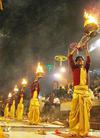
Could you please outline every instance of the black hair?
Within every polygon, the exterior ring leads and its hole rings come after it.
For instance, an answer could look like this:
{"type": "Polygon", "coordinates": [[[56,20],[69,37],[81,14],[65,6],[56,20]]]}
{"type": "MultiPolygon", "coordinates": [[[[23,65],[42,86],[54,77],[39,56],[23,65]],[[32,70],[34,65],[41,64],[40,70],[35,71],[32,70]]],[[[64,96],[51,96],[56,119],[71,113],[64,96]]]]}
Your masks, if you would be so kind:
{"type": "Polygon", "coordinates": [[[79,61],[77,60],[81,58],[84,62],[84,57],[80,55],[81,56],[77,56],[75,60],[75,62],[79,61]]]}

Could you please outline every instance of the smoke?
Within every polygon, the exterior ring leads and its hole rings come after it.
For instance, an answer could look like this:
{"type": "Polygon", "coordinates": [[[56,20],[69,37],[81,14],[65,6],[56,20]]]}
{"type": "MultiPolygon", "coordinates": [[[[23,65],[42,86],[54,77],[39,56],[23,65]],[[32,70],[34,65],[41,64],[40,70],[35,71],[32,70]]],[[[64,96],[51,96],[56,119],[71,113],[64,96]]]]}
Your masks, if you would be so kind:
{"type": "MultiPolygon", "coordinates": [[[[51,63],[53,64],[54,60],[54,56],[57,55],[61,54],[65,55],[67,54],[67,50],[71,42],[80,40],[80,38],[82,34],[83,26],[82,28],[83,18],[83,11],[90,1],[85,1],[81,0],[77,1],[69,0],[64,1],[60,0],[49,0],[51,1],[45,0],[12,0],[12,4],[10,5],[6,3],[5,2],[5,7],[4,11],[0,13],[0,32],[2,32],[2,35],[0,35],[0,89],[0,93],[8,93],[8,91],[11,91],[14,86],[21,78],[26,76],[30,81],[32,80],[34,76],[35,66],[36,66],[38,61],[40,61],[44,63],[44,64],[51,63]],[[10,36],[8,37],[5,36],[10,36]]],[[[96,5],[96,0],[95,2],[95,7],[96,5]]]]}

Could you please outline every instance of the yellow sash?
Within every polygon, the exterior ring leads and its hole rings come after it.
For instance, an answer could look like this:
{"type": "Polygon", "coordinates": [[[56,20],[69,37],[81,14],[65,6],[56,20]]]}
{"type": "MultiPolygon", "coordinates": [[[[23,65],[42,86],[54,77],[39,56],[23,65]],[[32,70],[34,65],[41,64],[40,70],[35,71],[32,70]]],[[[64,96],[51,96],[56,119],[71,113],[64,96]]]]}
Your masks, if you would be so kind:
{"type": "Polygon", "coordinates": [[[82,67],[80,70],[80,85],[85,85],[86,83],[86,69],[82,67]]]}

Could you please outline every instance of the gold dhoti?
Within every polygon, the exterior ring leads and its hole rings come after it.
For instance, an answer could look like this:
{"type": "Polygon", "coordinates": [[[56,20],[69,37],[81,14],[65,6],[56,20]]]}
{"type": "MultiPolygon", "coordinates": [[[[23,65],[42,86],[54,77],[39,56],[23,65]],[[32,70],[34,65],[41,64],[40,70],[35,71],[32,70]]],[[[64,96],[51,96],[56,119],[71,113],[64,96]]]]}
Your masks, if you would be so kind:
{"type": "Polygon", "coordinates": [[[74,86],[74,91],[72,103],[72,108],[70,113],[69,120],[70,131],[75,134],[82,136],[84,136],[88,134],[90,126],[89,123],[90,111],[92,104],[91,99],[91,95],[92,95],[90,90],[89,90],[87,85],[82,86],[80,85],[76,86],[74,86]]]}
{"type": "Polygon", "coordinates": [[[17,121],[18,120],[23,120],[24,109],[23,98],[21,98],[19,103],[17,107],[16,114],[17,121]]]}
{"type": "Polygon", "coordinates": [[[39,102],[37,96],[37,91],[34,91],[34,93],[33,97],[30,102],[29,113],[28,112],[28,117],[30,124],[38,124],[40,121],[40,115],[39,102]]]}
{"type": "Polygon", "coordinates": [[[7,118],[9,117],[9,110],[8,103],[7,103],[4,110],[4,117],[7,118]]]}
{"type": "Polygon", "coordinates": [[[9,114],[10,118],[14,119],[15,115],[15,101],[14,99],[10,109],[10,113],[9,114]]]}

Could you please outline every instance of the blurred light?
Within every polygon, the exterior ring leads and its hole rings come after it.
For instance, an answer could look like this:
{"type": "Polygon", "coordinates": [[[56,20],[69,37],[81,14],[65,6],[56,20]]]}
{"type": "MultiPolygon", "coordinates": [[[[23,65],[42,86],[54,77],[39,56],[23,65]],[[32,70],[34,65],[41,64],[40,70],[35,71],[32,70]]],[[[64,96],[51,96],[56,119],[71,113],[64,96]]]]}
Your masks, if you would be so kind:
{"type": "Polygon", "coordinates": [[[41,95],[38,96],[39,100],[43,97],[41,95]]]}
{"type": "Polygon", "coordinates": [[[55,73],[54,76],[56,79],[61,79],[62,77],[63,76],[59,73],[55,73]]]}
{"type": "Polygon", "coordinates": [[[98,39],[98,40],[94,42],[91,46],[89,51],[91,52],[95,50],[96,48],[100,47],[100,39],[98,39]]]}
{"type": "Polygon", "coordinates": [[[44,73],[44,71],[42,66],[39,61],[37,68],[36,73],[44,73]]]}
{"type": "Polygon", "coordinates": [[[19,90],[17,85],[15,85],[14,90],[14,92],[18,92],[19,90]]]}
{"type": "Polygon", "coordinates": [[[44,71],[43,67],[40,63],[40,61],[37,66],[36,73],[36,75],[40,78],[44,76],[44,71]]]}
{"type": "Polygon", "coordinates": [[[62,85],[61,87],[63,88],[61,89],[65,89],[65,86],[62,85]]]}
{"type": "Polygon", "coordinates": [[[27,85],[27,80],[23,78],[22,81],[22,85],[25,86],[27,85]]]}
{"type": "Polygon", "coordinates": [[[46,66],[49,73],[53,70],[53,65],[51,64],[47,64],[46,66]]]}
{"type": "Polygon", "coordinates": [[[65,73],[66,71],[65,67],[61,67],[60,70],[60,72],[65,73]]]}
{"type": "Polygon", "coordinates": [[[12,96],[12,94],[10,92],[8,95],[8,98],[11,98],[12,96]]]}

